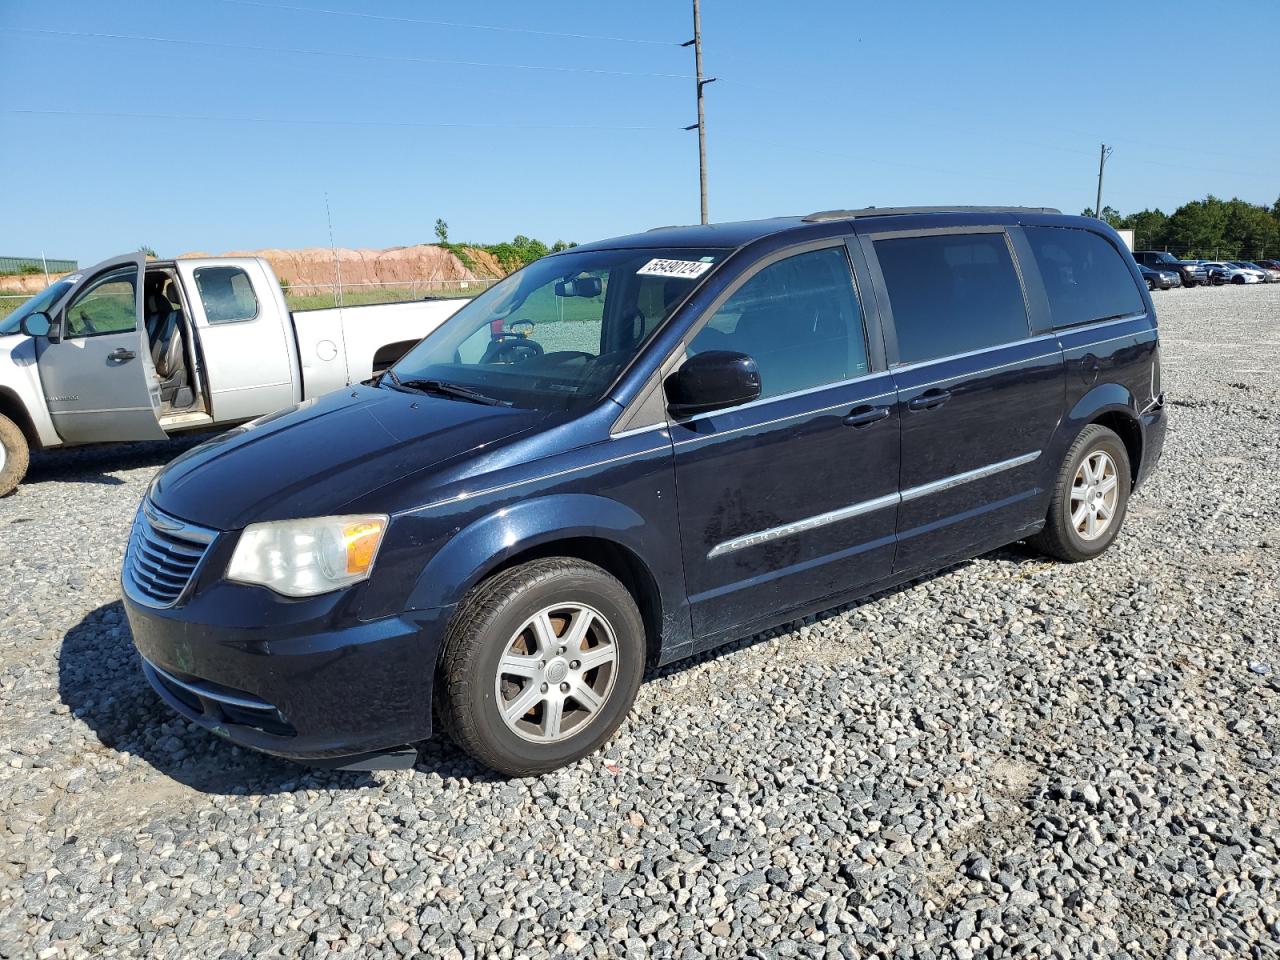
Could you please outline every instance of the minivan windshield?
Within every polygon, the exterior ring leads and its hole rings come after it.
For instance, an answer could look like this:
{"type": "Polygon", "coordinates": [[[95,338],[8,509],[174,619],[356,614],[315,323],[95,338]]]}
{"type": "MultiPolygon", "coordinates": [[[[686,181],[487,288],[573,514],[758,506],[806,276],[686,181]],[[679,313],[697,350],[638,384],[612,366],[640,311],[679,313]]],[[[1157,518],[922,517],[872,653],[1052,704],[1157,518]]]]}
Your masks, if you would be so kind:
{"type": "Polygon", "coordinates": [[[494,403],[534,409],[565,409],[598,399],[686,296],[730,253],[726,248],[632,248],[568,252],[545,257],[504,279],[466,305],[393,366],[379,382],[385,388],[420,391],[463,402],[494,403]]]}
{"type": "Polygon", "coordinates": [[[47,311],[62,295],[74,285],[74,278],[64,278],[57,281],[18,307],[16,311],[0,321],[0,335],[15,334],[21,331],[21,321],[31,314],[47,311]]]}

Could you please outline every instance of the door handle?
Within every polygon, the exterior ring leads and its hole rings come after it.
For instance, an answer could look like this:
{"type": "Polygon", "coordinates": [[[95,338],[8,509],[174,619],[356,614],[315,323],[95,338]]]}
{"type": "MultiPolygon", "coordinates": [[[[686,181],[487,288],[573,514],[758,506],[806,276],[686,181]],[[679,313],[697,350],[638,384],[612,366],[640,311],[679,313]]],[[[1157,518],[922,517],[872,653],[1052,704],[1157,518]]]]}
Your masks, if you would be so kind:
{"type": "Polygon", "coordinates": [[[856,408],[843,418],[843,424],[857,428],[865,427],[888,417],[890,412],[888,407],[879,407],[864,405],[856,408]]]}
{"type": "Polygon", "coordinates": [[[108,359],[114,361],[123,363],[136,358],[136,352],[122,348],[117,348],[108,355],[108,359]]]}
{"type": "Polygon", "coordinates": [[[926,391],[910,400],[907,405],[909,410],[916,411],[928,410],[939,406],[946,402],[951,396],[951,392],[934,388],[926,391]]]}

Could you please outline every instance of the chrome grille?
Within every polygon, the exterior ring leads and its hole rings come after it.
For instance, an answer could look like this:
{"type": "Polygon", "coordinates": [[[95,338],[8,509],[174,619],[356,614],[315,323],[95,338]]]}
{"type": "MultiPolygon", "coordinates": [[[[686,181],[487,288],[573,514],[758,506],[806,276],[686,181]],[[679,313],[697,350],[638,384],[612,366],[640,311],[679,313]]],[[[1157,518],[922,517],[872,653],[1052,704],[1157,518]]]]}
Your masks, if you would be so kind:
{"type": "Polygon", "coordinates": [[[122,581],[131,598],[149,606],[170,607],[179,601],[199,566],[216,532],[190,524],[162,512],[145,499],[134,520],[124,563],[122,581]]]}

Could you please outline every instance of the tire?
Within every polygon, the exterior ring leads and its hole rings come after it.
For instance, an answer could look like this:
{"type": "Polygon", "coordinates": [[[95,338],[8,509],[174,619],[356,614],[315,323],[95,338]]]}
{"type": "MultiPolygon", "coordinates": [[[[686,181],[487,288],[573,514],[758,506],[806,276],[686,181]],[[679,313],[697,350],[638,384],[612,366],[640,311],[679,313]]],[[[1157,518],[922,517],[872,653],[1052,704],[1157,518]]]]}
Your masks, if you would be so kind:
{"type": "Polygon", "coordinates": [[[1118,435],[1106,427],[1094,424],[1084,428],[1068,450],[1053,490],[1044,528],[1027,542],[1042,553],[1065,562],[1079,562],[1095,558],[1104,552],[1118,536],[1126,514],[1132,475],[1127,449],[1118,435]],[[1107,489],[1105,481],[1093,485],[1094,495],[1101,493],[1102,505],[1110,508],[1111,514],[1104,526],[1098,528],[1101,512],[1095,513],[1095,533],[1090,537],[1087,531],[1090,510],[1088,495],[1080,496],[1076,494],[1090,489],[1088,483],[1077,485],[1078,475],[1085,474],[1084,464],[1088,461],[1093,466],[1109,462],[1113,485],[1107,489]],[[1078,513],[1083,506],[1086,531],[1079,531],[1072,512],[1078,513]]]}
{"type": "Polygon", "coordinates": [[[573,558],[549,558],[530,561],[502,572],[479,584],[462,602],[449,626],[438,678],[440,717],[452,740],[476,760],[501,773],[517,777],[542,774],[591,754],[609,740],[630,711],[642,678],[646,657],[645,629],[634,599],[621,582],[597,566],[573,558]],[[584,639],[571,650],[560,644],[574,627],[587,630],[584,639]],[[517,666],[519,673],[499,672],[500,661],[517,666]],[[504,719],[502,706],[506,704],[510,719],[504,719]],[[589,696],[599,701],[591,710],[589,696]]]}
{"type": "Polygon", "coordinates": [[[15,490],[26,474],[29,466],[29,446],[26,438],[21,429],[8,417],[0,415],[0,497],[7,496],[15,490]]]}
{"type": "Polygon", "coordinates": [[[1243,285],[1247,282],[1243,276],[1237,276],[1232,279],[1232,283],[1243,285]]]}

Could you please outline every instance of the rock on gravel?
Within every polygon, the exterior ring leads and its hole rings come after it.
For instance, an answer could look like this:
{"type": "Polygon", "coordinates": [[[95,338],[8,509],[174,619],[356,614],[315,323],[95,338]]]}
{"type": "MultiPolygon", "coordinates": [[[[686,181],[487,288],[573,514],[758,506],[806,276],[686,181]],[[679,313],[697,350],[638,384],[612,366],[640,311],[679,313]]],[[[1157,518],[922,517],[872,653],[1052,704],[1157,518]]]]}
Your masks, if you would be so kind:
{"type": "Polygon", "coordinates": [[[29,481],[0,509],[0,957],[759,957],[1273,957],[1280,939],[1280,601],[1280,286],[1158,293],[1172,429],[1160,473],[1134,501],[1124,535],[1100,561],[1067,567],[1012,547],[867,601],[656,673],[642,688],[633,717],[603,754],[537,780],[496,779],[444,743],[431,744],[415,772],[319,773],[239,751],[172,716],[145,687],[117,599],[116,573],[134,505],[172,447],[153,445],[36,458],[29,481]]]}

